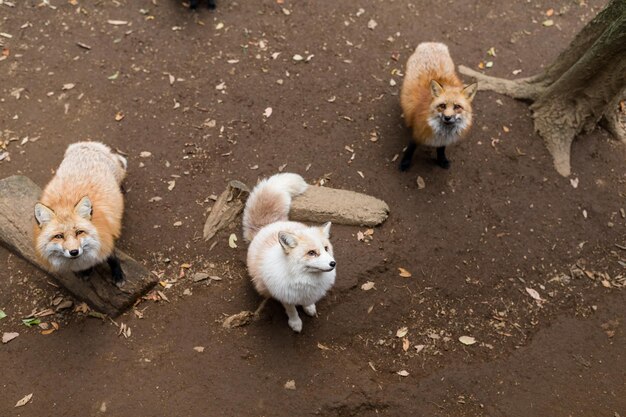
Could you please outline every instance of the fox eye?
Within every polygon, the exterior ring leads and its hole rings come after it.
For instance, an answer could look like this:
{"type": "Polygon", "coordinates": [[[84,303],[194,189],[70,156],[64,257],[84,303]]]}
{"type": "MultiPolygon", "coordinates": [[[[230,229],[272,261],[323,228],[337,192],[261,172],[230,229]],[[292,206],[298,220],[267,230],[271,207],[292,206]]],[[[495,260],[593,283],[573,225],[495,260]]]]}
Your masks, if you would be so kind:
{"type": "Polygon", "coordinates": [[[64,237],[64,235],[62,234],[57,234],[52,237],[55,239],[63,239],[64,237]]]}
{"type": "Polygon", "coordinates": [[[329,251],[329,247],[328,246],[324,246],[324,249],[327,253],[329,251]]]}
{"type": "Polygon", "coordinates": [[[314,250],[310,250],[307,254],[307,255],[312,256],[317,256],[317,252],[314,250]]]}
{"type": "Polygon", "coordinates": [[[454,110],[463,110],[463,107],[461,105],[455,104],[454,106],[454,110]]]}
{"type": "Polygon", "coordinates": [[[76,230],[75,235],[76,233],[76,237],[77,236],[81,235],[85,233],[83,230],[76,230]]]}
{"type": "Polygon", "coordinates": [[[446,108],[446,104],[444,103],[439,104],[437,107],[439,110],[445,110],[446,108]]]}

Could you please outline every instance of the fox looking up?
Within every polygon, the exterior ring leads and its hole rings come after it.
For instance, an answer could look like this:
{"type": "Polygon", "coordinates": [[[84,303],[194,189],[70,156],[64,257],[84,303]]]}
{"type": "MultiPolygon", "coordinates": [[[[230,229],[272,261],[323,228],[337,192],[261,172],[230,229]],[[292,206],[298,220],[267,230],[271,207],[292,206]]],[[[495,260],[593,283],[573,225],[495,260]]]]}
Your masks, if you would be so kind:
{"type": "Polygon", "coordinates": [[[124,157],[113,153],[108,146],[97,142],[78,142],[69,146],[55,175],[45,188],[39,201],[34,208],[36,224],[34,228],[35,246],[36,252],[52,272],[60,272],[73,271],[87,278],[93,267],[105,261],[109,264],[114,281],[118,284],[123,281],[124,275],[119,261],[114,253],[114,242],[120,235],[124,203],[120,185],[126,174],[127,161],[124,157]]]}
{"type": "Polygon", "coordinates": [[[401,104],[406,126],[412,129],[413,140],[409,144],[399,167],[403,172],[409,168],[413,154],[418,144],[437,148],[437,163],[444,168],[449,168],[450,164],[445,154],[445,148],[461,139],[469,130],[472,124],[472,109],[471,104],[477,89],[477,83],[464,86],[455,73],[454,65],[446,45],[442,43],[420,43],[408,60],[401,92],[401,104]]]}

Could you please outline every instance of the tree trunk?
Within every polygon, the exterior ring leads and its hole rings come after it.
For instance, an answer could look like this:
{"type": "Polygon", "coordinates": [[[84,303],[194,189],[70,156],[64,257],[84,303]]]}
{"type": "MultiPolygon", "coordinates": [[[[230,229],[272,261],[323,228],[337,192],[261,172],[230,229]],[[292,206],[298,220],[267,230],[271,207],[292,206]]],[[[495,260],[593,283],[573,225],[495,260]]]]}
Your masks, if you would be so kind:
{"type": "Polygon", "coordinates": [[[623,102],[626,98],[626,0],[611,0],[609,4],[591,21],[583,28],[567,48],[546,71],[536,76],[512,81],[486,76],[463,66],[458,67],[460,72],[478,78],[480,90],[489,90],[508,95],[514,98],[533,101],[531,108],[535,125],[535,129],[544,140],[547,148],[553,157],[556,170],[563,176],[570,176],[570,151],[573,140],[578,134],[589,132],[604,117],[604,124],[614,136],[624,141],[624,125],[623,102]]]}

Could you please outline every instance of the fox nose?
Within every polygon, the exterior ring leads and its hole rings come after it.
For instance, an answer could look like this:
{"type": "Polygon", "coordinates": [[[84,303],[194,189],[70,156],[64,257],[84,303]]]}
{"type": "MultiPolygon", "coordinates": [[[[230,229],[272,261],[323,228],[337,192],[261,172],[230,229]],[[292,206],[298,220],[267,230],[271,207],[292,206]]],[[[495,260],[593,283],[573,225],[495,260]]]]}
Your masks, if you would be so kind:
{"type": "Polygon", "coordinates": [[[78,249],[74,249],[69,251],[69,254],[74,257],[78,256],[79,252],[79,250],[78,249]]]}
{"type": "Polygon", "coordinates": [[[329,264],[330,266],[334,268],[336,266],[336,262],[335,261],[331,261],[329,264]]]}
{"type": "Polygon", "coordinates": [[[450,122],[452,120],[452,116],[450,116],[444,115],[443,118],[445,122],[450,122]]]}

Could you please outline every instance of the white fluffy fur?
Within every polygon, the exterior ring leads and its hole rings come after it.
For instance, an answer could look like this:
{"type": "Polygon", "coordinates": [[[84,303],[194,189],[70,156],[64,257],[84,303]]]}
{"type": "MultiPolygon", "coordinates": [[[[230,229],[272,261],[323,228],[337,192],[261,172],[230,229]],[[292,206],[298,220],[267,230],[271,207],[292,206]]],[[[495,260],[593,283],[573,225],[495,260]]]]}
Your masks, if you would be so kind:
{"type": "Polygon", "coordinates": [[[330,222],[321,227],[309,226],[301,223],[289,221],[276,221],[266,225],[259,225],[258,219],[254,218],[254,213],[261,213],[264,220],[268,218],[262,207],[254,207],[261,202],[285,214],[289,212],[290,195],[306,188],[304,180],[296,174],[280,174],[261,182],[252,192],[246,206],[247,217],[244,217],[244,235],[252,235],[247,258],[248,269],[256,289],[264,296],[274,298],[282,303],[289,318],[288,322],[293,331],[300,332],[302,328],[302,322],[295,306],[302,305],[306,313],[313,316],[317,314],[315,303],[322,298],[335,282],[336,272],[332,246],[329,241],[330,222]],[[280,198],[279,205],[268,204],[267,196],[280,198]],[[256,229],[261,226],[256,234],[251,233],[250,224],[256,229]],[[309,255],[312,250],[317,256],[309,255]],[[268,193],[265,197],[261,193],[268,193]]]}
{"type": "Polygon", "coordinates": [[[460,114],[455,115],[455,123],[446,124],[442,119],[443,113],[431,116],[427,121],[433,132],[433,136],[429,145],[434,147],[447,146],[456,143],[461,137],[461,135],[468,126],[468,121],[460,114]]]}

